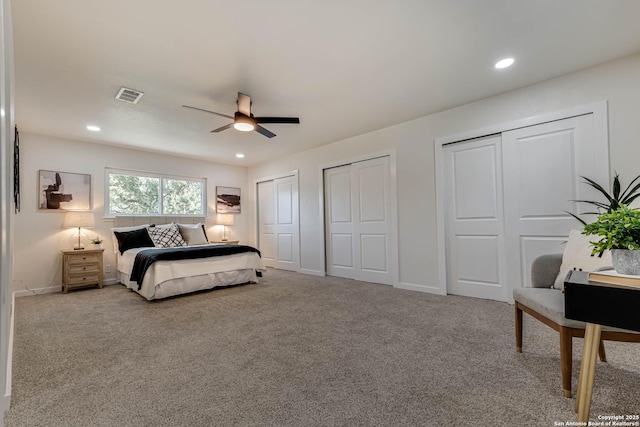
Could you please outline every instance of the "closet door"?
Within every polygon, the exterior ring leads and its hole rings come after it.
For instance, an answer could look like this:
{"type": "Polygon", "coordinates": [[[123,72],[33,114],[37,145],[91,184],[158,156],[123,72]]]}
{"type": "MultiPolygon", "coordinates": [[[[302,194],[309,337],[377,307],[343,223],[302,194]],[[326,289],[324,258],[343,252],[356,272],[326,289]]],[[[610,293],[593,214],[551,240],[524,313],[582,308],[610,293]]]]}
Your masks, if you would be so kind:
{"type": "Polygon", "coordinates": [[[294,271],[299,270],[298,205],[298,192],[297,177],[291,176],[274,180],[275,207],[276,237],[275,242],[277,253],[275,264],[276,268],[294,271]]]}
{"type": "Polygon", "coordinates": [[[327,274],[331,275],[384,284],[393,284],[395,275],[395,266],[391,261],[391,250],[390,183],[390,174],[389,157],[381,157],[325,170],[325,207],[327,262],[327,274]]]}
{"type": "Polygon", "coordinates": [[[352,209],[352,180],[351,165],[347,165],[324,170],[325,209],[325,238],[327,275],[354,279],[356,275],[354,232],[355,227],[352,209]]]}
{"type": "Polygon", "coordinates": [[[582,183],[580,176],[586,176],[608,187],[609,172],[605,141],[596,139],[593,135],[603,133],[595,131],[593,113],[502,132],[498,135],[450,144],[443,148],[445,175],[445,191],[447,292],[453,294],[506,301],[512,301],[512,289],[530,285],[530,267],[533,260],[541,254],[560,253],[571,229],[581,227],[580,223],[567,213],[582,214],[586,208],[572,201],[600,199],[591,187],[582,183]]]}
{"type": "Polygon", "coordinates": [[[298,188],[296,176],[288,176],[268,181],[258,183],[257,189],[258,195],[258,202],[259,248],[266,266],[287,270],[295,271],[299,270],[299,243],[298,188]]]}
{"type": "Polygon", "coordinates": [[[447,293],[452,294],[505,301],[507,292],[504,241],[503,190],[501,137],[498,135],[444,146],[446,204],[445,205],[447,246],[447,293]]]}
{"type": "Polygon", "coordinates": [[[258,214],[258,245],[264,265],[268,267],[275,267],[277,256],[276,242],[277,238],[275,216],[275,190],[274,181],[259,182],[257,185],[258,214]]]}
{"type": "Polygon", "coordinates": [[[608,187],[609,179],[608,160],[598,158],[598,143],[593,136],[593,114],[579,116],[504,132],[502,138],[503,142],[505,207],[505,228],[508,241],[507,262],[509,282],[512,288],[530,285],[530,267],[533,260],[539,255],[547,253],[561,253],[570,230],[581,227],[580,223],[566,212],[581,214],[592,209],[585,205],[572,202],[576,200],[596,200],[601,199],[579,176],[586,176],[608,187]]]}

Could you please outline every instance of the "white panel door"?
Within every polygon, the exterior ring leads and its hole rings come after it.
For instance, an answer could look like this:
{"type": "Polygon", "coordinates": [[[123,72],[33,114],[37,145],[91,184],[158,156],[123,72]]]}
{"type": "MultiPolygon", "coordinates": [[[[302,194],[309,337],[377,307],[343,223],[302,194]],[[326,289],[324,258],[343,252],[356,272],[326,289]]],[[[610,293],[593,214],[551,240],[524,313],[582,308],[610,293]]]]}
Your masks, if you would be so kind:
{"type": "Polygon", "coordinates": [[[547,253],[561,253],[570,230],[581,226],[568,212],[583,214],[586,208],[573,200],[597,200],[598,196],[591,187],[582,183],[580,176],[586,176],[608,187],[609,172],[605,141],[597,140],[593,113],[504,132],[500,135],[446,145],[443,149],[445,170],[446,260],[448,293],[512,302],[512,289],[530,285],[530,265],[537,256],[547,253]]]}
{"type": "Polygon", "coordinates": [[[507,292],[505,266],[501,144],[501,136],[492,136],[471,141],[451,144],[444,147],[446,204],[445,202],[447,257],[447,292],[452,294],[500,300],[505,300],[507,292]]]}
{"type": "Polygon", "coordinates": [[[259,248],[266,266],[295,271],[299,270],[299,229],[298,206],[298,188],[296,176],[288,176],[270,181],[258,183],[257,189],[258,195],[258,202],[259,248]]]}
{"type": "Polygon", "coordinates": [[[353,191],[351,165],[347,165],[324,170],[325,209],[325,239],[327,270],[327,275],[349,278],[356,278],[355,269],[354,241],[355,227],[352,211],[352,195],[353,191]]]}
{"type": "Polygon", "coordinates": [[[277,255],[275,263],[276,268],[294,271],[299,269],[298,207],[298,194],[297,177],[291,176],[274,180],[276,201],[275,205],[276,227],[276,235],[277,255]]]}
{"type": "Polygon", "coordinates": [[[274,181],[267,181],[257,183],[258,215],[258,246],[265,266],[270,267],[275,267],[277,255],[275,209],[275,190],[274,181]]]}
{"type": "Polygon", "coordinates": [[[393,284],[396,266],[391,262],[391,244],[392,222],[390,216],[390,172],[389,157],[381,157],[325,170],[325,220],[326,224],[327,272],[330,275],[384,284],[393,284]]]}
{"type": "Polygon", "coordinates": [[[543,253],[561,253],[569,232],[573,228],[580,228],[580,223],[565,212],[582,213],[591,210],[586,206],[572,201],[577,200],[598,200],[590,186],[583,184],[580,176],[586,176],[608,187],[609,172],[607,159],[599,159],[593,128],[593,114],[585,115],[523,128],[503,133],[502,143],[504,164],[505,218],[505,229],[508,240],[507,263],[507,277],[512,288],[530,285],[530,266],[534,258],[543,253]]]}

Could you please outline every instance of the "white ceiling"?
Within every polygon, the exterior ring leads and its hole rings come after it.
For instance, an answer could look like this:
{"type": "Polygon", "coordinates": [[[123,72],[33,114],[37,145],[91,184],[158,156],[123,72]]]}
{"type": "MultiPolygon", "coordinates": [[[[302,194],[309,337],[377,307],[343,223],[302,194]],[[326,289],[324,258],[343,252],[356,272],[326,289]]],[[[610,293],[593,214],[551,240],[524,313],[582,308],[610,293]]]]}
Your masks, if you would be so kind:
{"type": "Polygon", "coordinates": [[[640,51],[640,0],[269,0],[58,0],[13,0],[17,123],[21,131],[138,148],[240,165],[250,165],[420,117],[640,51]],[[231,129],[214,135],[208,131],[229,123],[225,118],[180,107],[184,104],[233,115],[238,91],[251,95],[255,116],[299,116],[300,125],[264,125],[278,135],[270,140],[254,132],[244,133],[231,129]],[[145,95],[136,106],[113,99],[121,86],[143,91],[145,95]],[[506,56],[517,58],[514,67],[496,71],[492,64],[506,56]],[[88,123],[102,127],[100,134],[86,131],[88,123]],[[247,154],[245,159],[235,159],[237,151],[247,154]]]}

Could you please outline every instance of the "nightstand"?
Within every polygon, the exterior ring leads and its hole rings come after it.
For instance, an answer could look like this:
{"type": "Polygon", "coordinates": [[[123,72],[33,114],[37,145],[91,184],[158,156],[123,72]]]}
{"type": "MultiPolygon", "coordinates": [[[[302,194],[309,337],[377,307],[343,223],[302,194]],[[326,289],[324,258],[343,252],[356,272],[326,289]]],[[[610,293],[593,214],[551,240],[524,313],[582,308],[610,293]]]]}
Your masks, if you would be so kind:
{"type": "Polygon", "coordinates": [[[69,289],[72,289],[89,286],[94,286],[103,287],[103,255],[104,249],[87,249],[83,250],[62,250],[63,258],[62,262],[63,267],[62,274],[63,292],[67,293],[69,289]]]}
{"type": "Polygon", "coordinates": [[[211,243],[220,244],[239,244],[239,240],[228,240],[224,241],[220,240],[213,240],[209,242],[211,243]]]}

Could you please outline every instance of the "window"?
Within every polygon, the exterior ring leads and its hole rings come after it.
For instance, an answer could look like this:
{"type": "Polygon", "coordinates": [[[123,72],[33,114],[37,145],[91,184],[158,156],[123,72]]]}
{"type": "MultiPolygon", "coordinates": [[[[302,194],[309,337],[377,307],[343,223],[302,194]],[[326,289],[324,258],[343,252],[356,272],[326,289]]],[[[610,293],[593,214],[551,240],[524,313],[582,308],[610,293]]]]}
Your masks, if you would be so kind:
{"type": "Polygon", "coordinates": [[[106,215],[126,214],[131,215],[205,215],[206,197],[206,181],[202,179],[176,177],[157,174],[107,169],[106,174],[107,187],[105,194],[106,215]]]}

